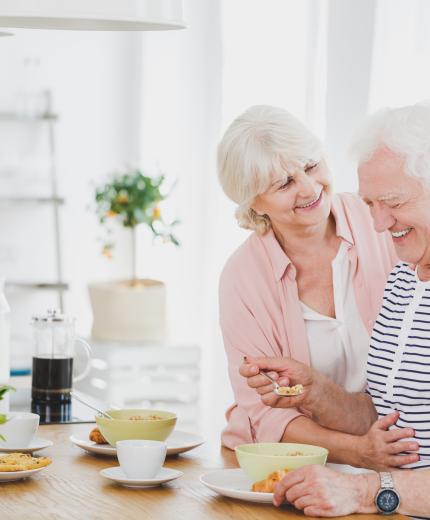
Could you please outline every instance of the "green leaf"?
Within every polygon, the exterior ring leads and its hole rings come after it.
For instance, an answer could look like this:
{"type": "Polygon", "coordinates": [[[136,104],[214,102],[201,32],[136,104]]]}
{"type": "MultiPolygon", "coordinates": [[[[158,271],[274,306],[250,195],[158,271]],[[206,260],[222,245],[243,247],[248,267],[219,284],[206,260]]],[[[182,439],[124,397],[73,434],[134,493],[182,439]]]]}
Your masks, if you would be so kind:
{"type": "Polygon", "coordinates": [[[7,416],[4,414],[0,414],[0,424],[3,424],[7,422],[7,416]]]}
{"type": "Polygon", "coordinates": [[[8,392],[12,391],[16,391],[17,390],[13,387],[9,385],[4,385],[0,386],[0,399],[1,401],[4,397],[4,395],[8,392]]]}

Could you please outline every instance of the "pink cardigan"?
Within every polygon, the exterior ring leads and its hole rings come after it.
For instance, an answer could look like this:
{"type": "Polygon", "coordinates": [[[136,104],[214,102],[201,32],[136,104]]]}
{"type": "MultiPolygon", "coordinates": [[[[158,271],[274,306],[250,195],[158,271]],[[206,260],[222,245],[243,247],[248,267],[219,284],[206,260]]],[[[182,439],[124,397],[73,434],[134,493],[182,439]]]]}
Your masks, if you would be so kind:
{"type": "MultiPolygon", "coordinates": [[[[227,262],[221,275],[219,299],[220,309],[220,321],[229,367],[229,374],[235,397],[236,403],[227,410],[226,416],[228,423],[222,435],[222,444],[232,449],[239,444],[254,442],[280,442],[288,423],[302,413],[295,409],[273,409],[262,404],[257,393],[248,387],[245,379],[239,375],[239,368],[245,355],[254,357],[263,356],[272,357],[287,356],[308,364],[310,360],[305,326],[299,302],[295,268],[278,243],[272,231],[262,236],[253,233],[236,251],[227,262]]],[[[374,230],[369,210],[357,195],[343,194],[333,196],[332,213],[335,217],[337,235],[347,243],[349,260],[353,268],[353,281],[358,308],[364,324],[370,334],[381,304],[384,286],[389,273],[397,260],[389,233],[377,234],[374,230]]],[[[316,270],[318,264],[315,258],[316,270]]]]}

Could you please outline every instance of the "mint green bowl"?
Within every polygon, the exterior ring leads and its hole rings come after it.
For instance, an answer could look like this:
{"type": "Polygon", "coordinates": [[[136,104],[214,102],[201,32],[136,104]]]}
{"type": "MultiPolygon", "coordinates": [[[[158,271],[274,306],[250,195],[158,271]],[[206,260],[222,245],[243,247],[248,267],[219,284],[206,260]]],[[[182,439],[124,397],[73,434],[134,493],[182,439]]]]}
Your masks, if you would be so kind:
{"type": "Polygon", "coordinates": [[[107,413],[114,418],[110,419],[99,415],[95,417],[96,422],[102,434],[109,443],[114,447],[119,440],[139,439],[165,441],[169,436],[175,427],[177,419],[176,413],[156,410],[142,409],[122,409],[120,410],[108,410],[107,413]],[[135,416],[148,417],[155,414],[163,419],[157,420],[146,419],[140,420],[130,420],[130,417],[135,416]]]}
{"type": "Polygon", "coordinates": [[[235,447],[236,456],[239,464],[251,480],[258,481],[265,479],[272,472],[283,469],[293,470],[306,465],[314,464],[325,465],[328,454],[328,450],[324,448],[312,445],[289,443],[256,443],[242,445],[235,447]],[[298,452],[302,455],[292,455],[298,452]]]}

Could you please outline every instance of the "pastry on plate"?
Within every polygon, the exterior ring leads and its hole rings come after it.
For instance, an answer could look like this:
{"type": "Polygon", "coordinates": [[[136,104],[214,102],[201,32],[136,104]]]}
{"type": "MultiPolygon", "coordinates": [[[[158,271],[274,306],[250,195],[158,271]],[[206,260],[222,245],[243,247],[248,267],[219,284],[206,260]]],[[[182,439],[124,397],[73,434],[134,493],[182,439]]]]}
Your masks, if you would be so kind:
{"type": "Polygon", "coordinates": [[[257,482],[252,485],[252,491],[254,492],[273,493],[277,483],[281,481],[283,477],[288,473],[288,469],[284,469],[282,470],[278,470],[268,475],[267,478],[261,481],[257,482]]]}
{"type": "Polygon", "coordinates": [[[49,465],[53,461],[47,457],[32,457],[31,455],[23,453],[17,453],[13,452],[6,455],[0,456],[0,472],[9,472],[24,471],[36,469],[49,465]]]}
{"type": "Polygon", "coordinates": [[[96,442],[96,444],[106,444],[108,443],[100,431],[101,430],[97,427],[96,427],[92,429],[89,435],[89,439],[92,441],[96,442]]]}

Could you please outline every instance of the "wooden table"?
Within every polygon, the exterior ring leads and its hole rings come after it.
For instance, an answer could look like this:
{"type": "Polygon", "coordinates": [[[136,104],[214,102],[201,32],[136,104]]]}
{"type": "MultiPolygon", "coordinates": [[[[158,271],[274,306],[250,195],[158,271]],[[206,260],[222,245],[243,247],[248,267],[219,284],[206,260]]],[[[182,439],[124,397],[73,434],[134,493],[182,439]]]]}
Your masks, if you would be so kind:
{"type": "MultiPolygon", "coordinates": [[[[89,423],[72,425],[46,425],[39,428],[39,436],[54,441],[54,446],[38,453],[51,457],[53,464],[30,479],[7,483],[0,483],[0,520],[16,519],[23,520],[123,520],[141,519],[162,520],[176,520],[253,519],[273,519],[292,520],[306,517],[288,506],[278,509],[269,504],[256,504],[218,496],[199,482],[199,476],[207,470],[238,466],[233,452],[213,446],[205,445],[182,455],[167,458],[166,466],[184,471],[183,477],[161,487],[146,489],[129,489],[112,483],[98,475],[101,469],[117,465],[117,459],[90,455],[73,445],[68,439],[71,434],[84,438],[92,427],[89,423]]],[[[361,520],[381,520],[379,515],[355,515],[345,518],[361,520]]],[[[406,518],[397,514],[393,519],[400,520],[406,518]]]]}

